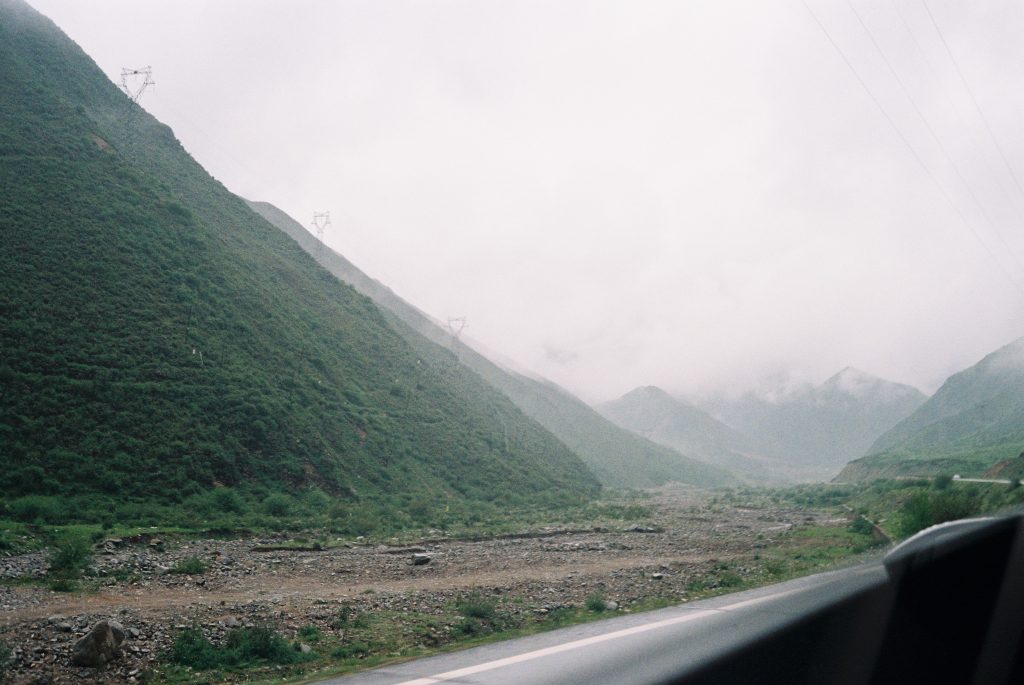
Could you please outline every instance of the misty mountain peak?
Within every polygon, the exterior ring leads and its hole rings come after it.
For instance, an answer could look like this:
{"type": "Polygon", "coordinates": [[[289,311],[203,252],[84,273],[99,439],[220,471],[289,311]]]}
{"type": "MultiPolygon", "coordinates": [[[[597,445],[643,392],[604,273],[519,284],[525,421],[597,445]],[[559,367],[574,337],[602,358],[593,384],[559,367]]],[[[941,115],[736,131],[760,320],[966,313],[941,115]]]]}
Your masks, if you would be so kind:
{"type": "Polygon", "coordinates": [[[650,385],[648,386],[640,386],[622,396],[619,401],[643,401],[647,402],[654,401],[676,401],[672,396],[657,386],[650,385]]]}

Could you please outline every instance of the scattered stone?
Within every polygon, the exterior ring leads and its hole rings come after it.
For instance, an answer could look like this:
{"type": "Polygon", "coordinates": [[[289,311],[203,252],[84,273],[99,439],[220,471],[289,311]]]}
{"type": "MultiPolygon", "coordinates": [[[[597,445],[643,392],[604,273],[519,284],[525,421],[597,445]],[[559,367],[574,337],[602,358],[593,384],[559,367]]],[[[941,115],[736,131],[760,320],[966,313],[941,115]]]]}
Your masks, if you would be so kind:
{"type": "Polygon", "coordinates": [[[126,633],[124,627],[116,621],[105,619],[96,623],[87,634],[75,643],[71,660],[74,665],[90,667],[99,667],[116,658],[120,653],[120,648],[125,638],[126,633]]]}

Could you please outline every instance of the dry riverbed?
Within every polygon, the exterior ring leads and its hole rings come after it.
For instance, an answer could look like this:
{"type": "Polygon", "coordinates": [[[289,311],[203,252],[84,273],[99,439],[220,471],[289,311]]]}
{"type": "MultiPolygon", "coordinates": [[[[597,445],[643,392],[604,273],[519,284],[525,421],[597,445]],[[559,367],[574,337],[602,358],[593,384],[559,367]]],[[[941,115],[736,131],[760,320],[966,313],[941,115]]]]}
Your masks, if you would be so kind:
{"type": "MultiPolygon", "coordinates": [[[[41,553],[0,558],[0,631],[0,641],[12,654],[5,671],[12,683],[139,682],[167,677],[166,657],[176,636],[185,628],[196,626],[215,644],[234,628],[270,624],[299,649],[308,650],[317,668],[370,656],[383,657],[406,655],[446,645],[491,630],[540,626],[547,617],[581,610],[599,598],[606,602],[606,614],[649,606],[654,602],[685,601],[711,592],[771,582],[798,568],[788,560],[809,558],[801,552],[837,544],[800,533],[834,529],[846,536],[847,521],[832,511],[708,501],[709,495],[678,487],[658,491],[649,502],[653,515],[645,521],[536,529],[517,534],[477,540],[449,539],[440,534],[412,542],[335,540],[324,550],[288,549],[288,538],[205,540],[140,537],[99,542],[87,590],[57,594],[43,584],[23,581],[46,570],[41,553]],[[100,669],[71,666],[72,645],[97,621],[107,618],[117,620],[128,632],[119,657],[100,669]],[[467,596],[495,607],[495,615],[468,628],[458,606],[467,596]],[[196,557],[206,570],[192,575],[167,572],[196,557]],[[368,635],[388,636],[374,644],[368,635]]],[[[296,672],[266,667],[256,673],[264,678],[296,672]]],[[[244,674],[219,673],[216,678],[243,679],[244,674]]]]}

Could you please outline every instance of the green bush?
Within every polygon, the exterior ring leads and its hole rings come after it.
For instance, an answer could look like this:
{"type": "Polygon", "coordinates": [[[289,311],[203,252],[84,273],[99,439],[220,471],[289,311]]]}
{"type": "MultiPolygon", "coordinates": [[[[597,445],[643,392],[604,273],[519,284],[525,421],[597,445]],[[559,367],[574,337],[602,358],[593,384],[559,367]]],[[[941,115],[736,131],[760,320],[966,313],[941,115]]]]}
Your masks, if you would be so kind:
{"type": "Polygon", "coordinates": [[[458,602],[456,606],[460,613],[467,617],[476,619],[491,620],[495,617],[496,611],[496,603],[492,600],[488,599],[478,592],[473,592],[458,602]]]}
{"type": "Polygon", "coordinates": [[[307,658],[292,647],[274,627],[267,623],[256,626],[233,629],[228,635],[224,645],[220,647],[213,645],[198,627],[186,628],[179,633],[172,646],[169,658],[172,662],[199,670],[207,670],[220,667],[245,665],[257,662],[273,664],[290,664],[307,658]]]}
{"type": "Polygon", "coordinates": [[[314,625],[306,625],[299,629],[298,633],[298,637],[307,642],[317,642],[322,638],[322,634],[318,627],[314,625]]]}
{"type": "Polygon", "coordinates": [[[849,523],[848,529],[852,532],[863,535],[872,535],[874,531],[874,526],[871,521],[870,521],[863,516],[859,516],[849,523]]]}
{"type": "Polygon", "coordinates": [[[53,578],[71,580],[79,577],[83,569],[87,567],[92,559],[92,549],[87,536],[79,532],[69,531],[59,537],[49,552],[49,573],[53,578]]]}
{"type": "Polygon", "coordinates": [[[953,482],[952,476],[947,474],[943,474],[935,477],[932,484],[935,489],[940,491],[949,489],[953,482]]]}
{"type": "Polygon", "coordinates": [[[248,508],[247,503],[233,488],[218,488],[212,491],[209,496],[211,502],[217,511],[227,513],[242,514],[247,512],[248,508]]]}
{"type": "Polygon", "coordinates": [[[280,493],[274,493],[263,500],[263,509],[268,515],[276,517],[285,517],[291,514],[294,502],[291,497],[280,493]]]}
{"type": "Polygon", "coordinates": [[[601,594],[597,593],[590,596],[585,600],[585,605],[588,610],[595,613],[600,613],[606,610],[606,603],[605,599],[601,594]]]}
{"type": "Polygon", "coordinates": [[[929,492],[920,491],[913,494],[905,500],[898,511],[896,531],[900,537],[908,537],[930,526],[971,516],[979,512],[982,506],[980,499],[970,491],[958,492],[949,491],[929,492]]]}
{"type": "Polygon", "coordinates": [[[209,566],[201,559],[195,556],[191,556],[179,561],[170,569],[170,573],[186,575],[197,575],[205,573],[209,566]]]}
{"type": "Polygon", "coordinates": [[[213,646],[198,627],[191,627],[181,631],[176,638],[172,646],[170,654],[170,660],[175,663],[193,668],[197,670],[205,670],[217,667],[224,662],[222,653],[213,646]]]}
{"type": "Polygon", "coordinates": [[[262,624],[253,627],[236,629],[229,633],[227,640],[227,649],[239,663],[260,660],[275,664],[289,664],[299,660],[300,656],[278,632],[270,624],[262,624]]]}
{"type": "Polygon", "coordinates": [[[11,515],[15,520],[30,523],[48,523],[55,524],[64,523],[66,519],[66,513],[60,498],[51,496],[35,495],[30,495],[14,499],[9,506],[11,515]]]}

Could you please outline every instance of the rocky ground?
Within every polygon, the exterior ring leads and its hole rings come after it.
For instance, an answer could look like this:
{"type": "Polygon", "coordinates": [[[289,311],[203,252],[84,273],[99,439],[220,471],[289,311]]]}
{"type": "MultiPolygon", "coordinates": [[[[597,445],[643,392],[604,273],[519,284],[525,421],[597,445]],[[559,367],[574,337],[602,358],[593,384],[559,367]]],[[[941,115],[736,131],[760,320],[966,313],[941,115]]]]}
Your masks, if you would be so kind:
{"type": "MultiPolygon", "coordinates": [[[[789,530],[813,524],[845,525],[831,513],[774,507],[710,506],[691,490],[664,490],[653,499],[655,514],[651,521],[574,529],[540,529],[525,534],[474,541],[445,539],[442,535],[409,545],[334,541],[338,546],[319,551],[281,549],[284,538],[236,540],[111,539],[97,545],[90,590],[62,594],[21,580],[45,573],[45,557],[37,553],[0,559],[0,626],[0,643],[13,650],[5,671],[12,682],[137,682],[161,661],[180,630],[197,624],[214,640],[234,627],[272,621],[291,640],[303,626],[315,626],[326,634],[339,631],[337,612],[409,612],[449,617],[456,598],[471,590],[504,600],[508,611],[538,615],[566,606],[579,606],[597,593],[621,611],[652,597],[686,600],[695,580],[711,578],[724,563],[739,577],[749,573],[761,553],[789,530]],[[123,625],[126,635],[119,658],[98,669],[71,665],[73,644],[101,619],[112,619],[123,625]],[[168,572],[195,557],[208,567],[199,575],[168,572]]],[[[425,646],[447,642],[444,624],[433,634],[419,636],[425,646]]]]}

